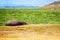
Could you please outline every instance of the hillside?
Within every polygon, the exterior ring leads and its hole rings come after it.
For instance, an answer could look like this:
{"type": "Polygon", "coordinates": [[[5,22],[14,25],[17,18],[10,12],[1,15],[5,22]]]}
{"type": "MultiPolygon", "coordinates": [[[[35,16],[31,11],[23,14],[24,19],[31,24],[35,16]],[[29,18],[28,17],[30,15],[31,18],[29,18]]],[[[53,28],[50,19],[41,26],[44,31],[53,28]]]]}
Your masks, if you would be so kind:
{"type": "Polygon", "coordinates": [[[49,4],[44,7],[49,8],[55,8],[60,7],[60,1],[57,2],[57,1],[54,2],[49,4]]]}

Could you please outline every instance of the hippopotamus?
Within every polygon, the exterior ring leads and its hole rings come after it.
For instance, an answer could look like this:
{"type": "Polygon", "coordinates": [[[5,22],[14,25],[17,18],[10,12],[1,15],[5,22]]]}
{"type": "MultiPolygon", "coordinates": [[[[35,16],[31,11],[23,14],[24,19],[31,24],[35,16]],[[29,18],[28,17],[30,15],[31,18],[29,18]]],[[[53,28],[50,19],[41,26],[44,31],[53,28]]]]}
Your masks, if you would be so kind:
{"type": "Polygon", "coordinates": [[[8,26],[15,26],[22,25],[26,25],[27,23],[22,21],[16,20],[8,20],[5,25],[8,26]]]}

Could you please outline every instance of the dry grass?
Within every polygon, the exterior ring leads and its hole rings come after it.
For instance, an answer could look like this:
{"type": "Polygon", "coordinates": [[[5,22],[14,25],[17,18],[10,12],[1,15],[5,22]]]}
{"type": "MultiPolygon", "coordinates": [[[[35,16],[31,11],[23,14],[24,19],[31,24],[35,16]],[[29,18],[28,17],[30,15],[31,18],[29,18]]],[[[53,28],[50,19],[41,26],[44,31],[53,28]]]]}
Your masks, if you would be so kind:
{"type": "Polygon", "coordinates": [[[0,40],[60,40],[60,24],[28,24],[30,25],[17,26],[13,26],[13,27],[11,26],[7,27],[9,26],[4,26],[0,27],[0,40]]]}

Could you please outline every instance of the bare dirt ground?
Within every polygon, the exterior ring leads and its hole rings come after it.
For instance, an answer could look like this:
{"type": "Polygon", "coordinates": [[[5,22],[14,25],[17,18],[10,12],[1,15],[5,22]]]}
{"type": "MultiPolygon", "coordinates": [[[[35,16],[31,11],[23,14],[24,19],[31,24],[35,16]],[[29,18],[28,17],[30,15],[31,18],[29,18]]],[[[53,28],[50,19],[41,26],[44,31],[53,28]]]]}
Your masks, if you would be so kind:
{"type": "Polygon", "coordinates": [[[60,24],[28,24],[30,25],[17,26],[4,26],[0,27],[0,40],[60,40],[60,24]]]}

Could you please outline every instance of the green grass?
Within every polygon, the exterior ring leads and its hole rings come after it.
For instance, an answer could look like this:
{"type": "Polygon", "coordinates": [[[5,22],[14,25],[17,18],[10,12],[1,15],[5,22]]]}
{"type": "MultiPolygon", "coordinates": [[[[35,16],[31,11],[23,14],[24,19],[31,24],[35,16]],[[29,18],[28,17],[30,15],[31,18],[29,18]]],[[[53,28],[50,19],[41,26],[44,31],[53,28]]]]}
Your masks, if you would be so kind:
{"type": "Polygon", "coordinates": [[[48,9],[44,8],[12,8],[8,9],[10,8],[7,8],[3,9],[5,8],[0,8],[0,25],[4,25],[8,19],[9,20],[15,19],[25,21],[29,23],[60,23],[60,8],[56,8],[52,9],[48,8],[50,9],[46,8],[48,9]]]}

